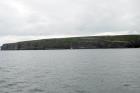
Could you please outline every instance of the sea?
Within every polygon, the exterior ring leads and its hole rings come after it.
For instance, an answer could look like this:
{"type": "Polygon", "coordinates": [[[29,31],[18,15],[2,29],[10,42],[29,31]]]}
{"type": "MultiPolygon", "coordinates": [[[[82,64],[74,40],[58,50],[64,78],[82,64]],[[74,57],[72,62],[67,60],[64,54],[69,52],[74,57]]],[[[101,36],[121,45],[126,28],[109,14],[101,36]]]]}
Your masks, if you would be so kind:
{"type": "Polygon", "coordinates": [[[140,49],[138,48],[136,49],[81,49],[75,50],[77,49],[65,50],[31,50],[11,51],[0,51],[0,93],[140,93],[140,49]]]}

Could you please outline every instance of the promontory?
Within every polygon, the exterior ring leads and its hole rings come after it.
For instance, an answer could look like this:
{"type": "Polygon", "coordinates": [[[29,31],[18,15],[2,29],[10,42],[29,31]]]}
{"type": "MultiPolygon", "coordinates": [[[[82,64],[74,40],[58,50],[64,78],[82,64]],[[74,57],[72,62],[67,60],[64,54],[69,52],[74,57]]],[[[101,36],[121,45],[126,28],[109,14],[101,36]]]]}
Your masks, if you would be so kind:
{"type": "Polygon", "coordinates": [[[140,48],[140,35],[115,35],[117,36],[113,35],[115,36],[93,36],[77,37],[60,38],[46,39],[37,40],[27,41],[12,43],[3,44],[1,48],[1,50],[41,50],[58,49],[89,49],[106,48],[140,48]]]}

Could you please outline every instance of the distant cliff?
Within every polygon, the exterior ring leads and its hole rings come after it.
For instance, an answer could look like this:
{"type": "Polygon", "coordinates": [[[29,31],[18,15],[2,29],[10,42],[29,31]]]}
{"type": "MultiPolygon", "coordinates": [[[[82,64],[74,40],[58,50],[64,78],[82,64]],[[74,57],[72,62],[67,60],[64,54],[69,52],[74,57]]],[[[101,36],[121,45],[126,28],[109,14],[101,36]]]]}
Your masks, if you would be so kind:
{"type": "Polygon", "coordinates": [[[39,50],[56,49],[88,49],[105,48],[140,48],[140,35],[119,35],[115,36],[97,36],[81,37],[64,38],[48,39],[37,40],[29,41],[19,42],[15,43],[3,44],[1,48],[1,50],[39,50]]]}

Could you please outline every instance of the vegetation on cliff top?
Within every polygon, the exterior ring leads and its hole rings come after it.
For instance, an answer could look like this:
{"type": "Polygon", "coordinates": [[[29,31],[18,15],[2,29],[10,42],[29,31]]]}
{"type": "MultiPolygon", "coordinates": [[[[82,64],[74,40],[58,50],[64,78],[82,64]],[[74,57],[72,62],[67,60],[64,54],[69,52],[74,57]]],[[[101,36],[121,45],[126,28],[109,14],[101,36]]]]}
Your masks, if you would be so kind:
{"type": "Polygon", "coordinates": [[[70,48],[77,49],[85,49],[102,48],[140,48],[140,35],[119,35],[115,36],[96,36],[80,37],[63,38],[46,39],[38,40],[26,41],[14,43],[5,44],[0,48],[3,50],[37,50],[54,49],[72,49],[70,48]]]}

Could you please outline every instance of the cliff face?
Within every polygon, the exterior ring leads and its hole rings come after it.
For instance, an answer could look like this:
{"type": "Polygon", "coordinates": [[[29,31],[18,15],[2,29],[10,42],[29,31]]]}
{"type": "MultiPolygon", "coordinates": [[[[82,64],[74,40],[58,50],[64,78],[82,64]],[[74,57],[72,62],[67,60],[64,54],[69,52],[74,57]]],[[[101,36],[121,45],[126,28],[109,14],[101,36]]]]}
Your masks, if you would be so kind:
{"type": "Polygon", "coordinates": [[[77,49],[86,49],[103,48],[140,48],[140,35],[120,35],[118,36],[98,36],[82,37],[65,38],[53,39],[48,39],[38,40],[28,41],[13,43],[6,44],[2,45],[1,50],[39,50],[56,49],[72,49],[70,48],[77,49]]]}

